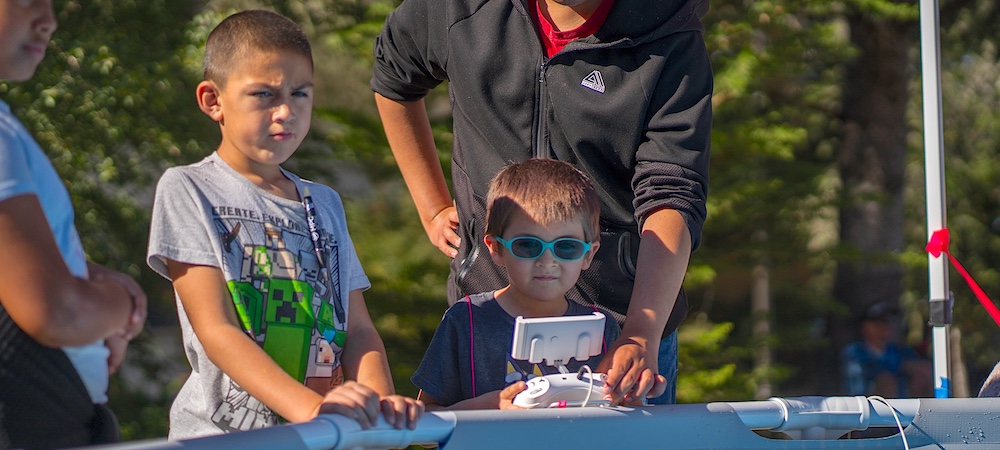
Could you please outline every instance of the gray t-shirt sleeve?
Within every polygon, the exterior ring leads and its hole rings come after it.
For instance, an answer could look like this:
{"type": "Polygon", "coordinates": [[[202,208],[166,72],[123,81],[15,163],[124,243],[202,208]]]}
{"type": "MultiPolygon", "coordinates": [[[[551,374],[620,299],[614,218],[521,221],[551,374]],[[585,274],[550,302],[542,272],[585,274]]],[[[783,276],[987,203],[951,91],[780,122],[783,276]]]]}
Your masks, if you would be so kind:
{"type": "Polygon", "coordinates": [[[220,263],[212,250],[220,246],[213,242],[218,234],[207,228],[212,222],[210,204],[194,183],[181,171],[173,168],[166,171],[157,185],[153,208],[147,258],[147,262],[152,269],[166,278],[170,279],[166,264],[168,259],[189,264],[219,267],[220,263]]]}

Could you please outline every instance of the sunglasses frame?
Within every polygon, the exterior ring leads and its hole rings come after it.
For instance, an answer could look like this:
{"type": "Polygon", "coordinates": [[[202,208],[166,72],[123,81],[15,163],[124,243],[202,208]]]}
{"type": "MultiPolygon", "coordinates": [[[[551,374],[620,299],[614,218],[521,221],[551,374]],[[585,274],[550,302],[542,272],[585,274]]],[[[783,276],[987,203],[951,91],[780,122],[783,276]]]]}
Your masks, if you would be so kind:
{"type": "Polygon", "coordinates": [[[493,236],[494,239],[504,247],[516,258],[524,260],[534,260],[540,258],[547,250],[552,254],[555,259],[566,262],[578,261],[584,258],[592,248],[592,243],[586,242],[579,239],[566,237],[556,239],[552,241],[546,241],[533,236],[519,236],[509,239],[504,239],[498,236],[493,236]],[[516,254],[512,248],[513,242],[520,239],[527,239],[541,243],[542,249],[540,253],[533,257],[524,257],[516,254]],[[583,251],[580,256],[574,259],[563,258],[556,254],[555,248],[555,244],[562,241],[571,241],[583,245],[583,251]]]}

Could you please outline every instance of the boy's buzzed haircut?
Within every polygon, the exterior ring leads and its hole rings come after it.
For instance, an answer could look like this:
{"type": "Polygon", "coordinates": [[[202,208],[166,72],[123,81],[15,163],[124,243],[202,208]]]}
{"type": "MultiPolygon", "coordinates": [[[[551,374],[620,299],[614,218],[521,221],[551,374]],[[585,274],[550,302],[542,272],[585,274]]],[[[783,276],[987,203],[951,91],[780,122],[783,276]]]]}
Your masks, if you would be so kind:
{"type": "Polygon", "coordinates": [[[293,21],[282,15],[267,10],[247,10],[230,15],[215,27],[207,39],[204,60],[204,79],[214,82],[222,88],[235,65],[244,58],[251,57],[250,52],[263,51],[290,51],[304,56],[313,64],[311,46],[303,30],[293,21]]]}
{"type": "Polygon", "coordinates": [[[487,198],[487,233],[499,237],[509,223],[513,212],[520,210],[544,227],[555,222],[579,219],[583,227],[585,241],[591,242],[599,241],[600,201],[588,177],[570,164],[556,160],[536,158],[508,166],[496,175],[491,182],[487,198]]]}

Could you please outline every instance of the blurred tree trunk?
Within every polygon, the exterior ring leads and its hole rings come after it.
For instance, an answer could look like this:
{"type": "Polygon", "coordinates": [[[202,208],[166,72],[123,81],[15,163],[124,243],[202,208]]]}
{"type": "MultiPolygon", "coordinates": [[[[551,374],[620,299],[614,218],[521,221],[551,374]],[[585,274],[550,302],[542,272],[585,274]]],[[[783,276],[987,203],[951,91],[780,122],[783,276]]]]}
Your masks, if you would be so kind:
{"type": "Polygon", "coordinates": [[[962,355],[962,330],[958,327],[951,327],[949,330],[949,355],[951,391],[949,395],[953,398],[969,398],[971,395],[970,384],[966,364],[962,355]]]}
{"type": "MultiPolygon", "coordinates": [[[[884,301],[897,305],[903,290],[903,269],[897,258],[903,249],[903,199],[907,125],[905,116],[908,97],[908,82],[911,76],[908,53],[913,47],[913,38],[918,22],[877,17],[869,12],[853,11],[846,15],[852,45],[858,50],[858,56],[846,67],[842,95],[843,134],[838,159],[838,168],[842,185],[839,225],[842,254],[837,267],[833,296],[847,309],[848,314],[834,314],[830,324],[831,346],[835,356],[846,343],[857,338],[858,320],[871,303],[884,301]]],[[[836,376],[836,369],[821,372],[836,376]]]]}
{"type": "Polygon", "coordinates": [[[752,289],[751,296],[753,324],[752,331],[752,337],[754,348],[754,372],[759,380],[756,384],[754,399],[759,400],[766,400],[774,395],[771,380],[771,376],[773,357],[771,343],[772,336],[770,322],[771,310],[770,271],[766,262],[762,261],[752,269],[752,289]]]}

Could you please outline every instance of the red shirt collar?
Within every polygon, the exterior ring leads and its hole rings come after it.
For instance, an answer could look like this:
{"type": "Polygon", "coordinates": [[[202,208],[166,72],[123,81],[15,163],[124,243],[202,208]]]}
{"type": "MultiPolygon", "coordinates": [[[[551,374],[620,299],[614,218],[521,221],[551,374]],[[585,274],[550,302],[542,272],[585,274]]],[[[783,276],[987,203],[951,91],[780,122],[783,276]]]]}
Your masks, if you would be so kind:
{"type": "Polygon", "coordinates": [[[574,29],[559,31],[555,30],[552,25],[542,14],[537,0],[528,0],[529,6],[532,10],[539,27],[539,36],[549,58],[555,55],[571,41],[592,35],[603,25],[614,3],[614,0],[604,0],[585,23],[574,29]]]}

